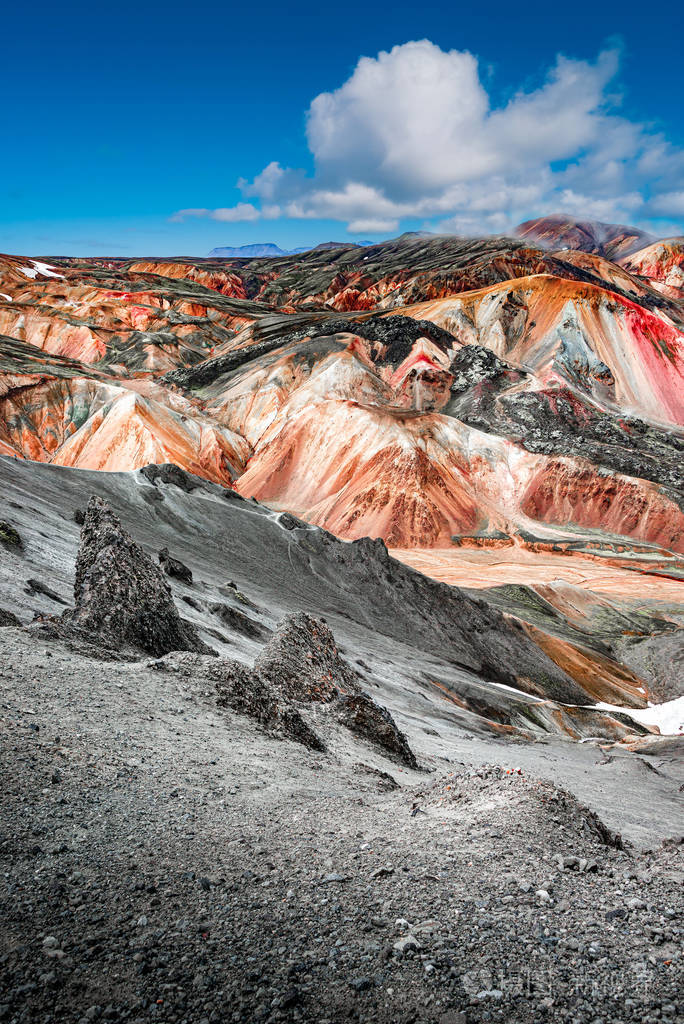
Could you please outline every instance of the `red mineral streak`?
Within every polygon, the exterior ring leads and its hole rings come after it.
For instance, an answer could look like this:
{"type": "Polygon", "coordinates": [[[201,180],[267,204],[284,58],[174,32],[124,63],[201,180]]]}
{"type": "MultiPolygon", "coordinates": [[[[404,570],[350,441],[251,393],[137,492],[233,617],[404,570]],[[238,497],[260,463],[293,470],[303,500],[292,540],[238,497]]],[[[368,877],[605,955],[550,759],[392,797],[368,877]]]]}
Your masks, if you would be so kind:
{"type": "Polygon", "coordinates": [[[674,238],[661,241],[640,250],[622,260],[623,267],[632,274],[649,281],[663,294],[675,299],[684,299],[684,238],[674,238]]]}
{"type": "Polygon", "coordinates": [[[684,333],[662,314],[648,310],[623,297],[600,287],[539,275],[432,302],[424,302],[396,311],[404,315],[428,320],[463,337],[464,343],[480,343],[514,366],[533,371],[542,381],[563,380],[609,408],[621,407],[651,420],[684,426],[684,333]],[[512,301],[516,314],[510,314],[512,301]],[[470,325],[464,336],[464,324],[470,325]]]}
{"type": "MultiPolygon", "coordinates": [[[[444,254],[461,253],[468,243],[440,240],[389,248],[393,268],[383,274],[382,257],[359,252],[325,282],[314,273],[309,293],[300,294],[310,263],[243,261],[100,261],[97,277],[83,264],[68,263],[42,275],[24,258],[0,257],[0,332],[24,346],[5,371],[0,363],[0,447],[3,452],[78,467],[131,470],[152,461],[169,461],[240,490],[348,537],[377,536],[398,547],[534,545],[536,555],[560,550],[580,534],[588,550],[640,543],[671,553],[682,551],[682,514],[672,495],[654,483],[601,469],[585,459],[536,454],[503,437],[467,426],[454,416],[452,359],[465,345],[480,344],[517,369],[505,371],[507,394],[536,393],[547,403],[550,418],[574,417],[575,430],[590,426],[596,409],[606,409],[630,432],[629,417],[635,414],[658,423],[684,423],[684,339],[674,304],[654,295],[645,279],[595,253],[555,253],[523,248],[456,268],[438,263],[444,254]],[[288,315],[270,308],[285,296],[294,310],[309,306],[380,308],[431,322],[453,333],[456,340],[368,340],[350,330],[306,340],[321,327],[320,312],[297,318],[297,341],[288,340],[288,315]],[[168,371],[238,354],[242,357],[193,391],[180,392],[162,376],[168,371]],[[449,295],[449,290],[485,278],[488,286],[449,295]],[[267,306],[246,299],[246,276],[267,306]],[[396,309],[408,294],[424,301],[396,309]]],[[[474,400],[486,398],[490,384],[487,377],[473,385],[474,400]]]]}

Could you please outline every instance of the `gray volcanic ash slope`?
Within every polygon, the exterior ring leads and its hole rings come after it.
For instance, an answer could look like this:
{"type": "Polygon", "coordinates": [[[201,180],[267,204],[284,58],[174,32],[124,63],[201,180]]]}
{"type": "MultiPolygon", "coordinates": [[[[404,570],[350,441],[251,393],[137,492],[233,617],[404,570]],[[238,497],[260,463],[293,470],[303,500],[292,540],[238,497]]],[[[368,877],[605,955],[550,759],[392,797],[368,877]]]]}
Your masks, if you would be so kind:
{"type": "MultiPolygon", "coordinates": [[[[395,708],[409,721],[424,723],[426,712],[442,716],[482,735],[572,733],[613,738],[645,732],[638,724],[582,708],[597,702],[592,692],[552,661],[515,620],[484,600],[427,578],[391,558],[381,541],[344,542],[285,513],[279,513],[172,467],[152,468],[129,474],[97,474],[0,459],[0,474],[8,503],[7,514],[25,538],[24,551],[6,551],[0,588],[0,605],[28,622],[36,612],[52,615],[63,610],[39,588],[47,585],[65,605],[69,605],[80,534],[77,522],[91,492],[107,500],[133,538],[152,555],[165,548],[192,571],[192,582],[167,576],[183,618],[216,651],[252,665],[266,637],[286,614],[302,610],[327,621],[339,643],[371,687],[378,689],[391,712],[395,708]],[[38,580],[38,594],[29,581],[38,580]]],[[[645,701],[630,687],[623,703],[642,707],[645,701]]]]}
{"type": "MultiPolygon", "coordinates": [[[[2,822],[0,837],[0,1019],[5,1024],[123,1021],[139,1024],[366,1020],[389,1024],[478,1024],[485,1021],[675,1020],[682,979],[683,767],[678,739],[648,735],[626,716],[572,706],[595,701],[533,641],[529,627],[567,645],[586,643],[612,672],[605,622],[583,634],[522,588],[476,597],[427,579],[391,558],[381,541],[346,541],[167,465],[113,475],[0,459],[0,631],[2,822]],[[169,628],[192,649],[156,656],[169,628]],[[604,745],[568,741],[571,733],[609,737],[604,745]],[[157,603],[155,620],[137,615],[148,598],[157,603]],[[645,746],[639,755],[614,741],[630,737],[645,746]]],[[[651,646],[674,637],[673,623],[655,622],[651,646]]]]}

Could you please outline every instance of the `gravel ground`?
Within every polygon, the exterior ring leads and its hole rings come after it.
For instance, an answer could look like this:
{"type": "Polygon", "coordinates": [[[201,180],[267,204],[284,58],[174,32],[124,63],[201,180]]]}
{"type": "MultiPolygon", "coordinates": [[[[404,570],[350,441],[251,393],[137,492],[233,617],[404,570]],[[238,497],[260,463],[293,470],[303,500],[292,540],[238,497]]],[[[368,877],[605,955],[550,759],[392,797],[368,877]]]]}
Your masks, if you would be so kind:
{"type": "Polygon", "coordinates": [[[631,776],[635,793],[679,788],[675,762],[657,768],[635,755],[610,756],[570,744],[518,746],[454,742],[451,757],[415,731],[409,734],[422,770],[402,768],[312,709],[306,719],[326,736],[325,755],[264,735],[252,721],[217,706],[214,685],[202,673],[202,660],[176,656],[136,663],[91,661],[25,630],[3,627],[0,669],[2,803],[0,933],[0,1020],[7,1022],[117,1021],[210,1024],[221,1021],[418,1021],[461,1024],[479,1021],[682,1021],[684,848],[676,837],[684,825],[673,798],[652,809],[650,850],[628,843],[643,833],[628,828],[621,850],[559,782],[585,797],[628,758],[642,767],[631,776]],[[551,783],[530,769],[535,751],[539,767],[547,758],[551,783]],[[575,756],[577,786],[565,767],[575,756]]]}

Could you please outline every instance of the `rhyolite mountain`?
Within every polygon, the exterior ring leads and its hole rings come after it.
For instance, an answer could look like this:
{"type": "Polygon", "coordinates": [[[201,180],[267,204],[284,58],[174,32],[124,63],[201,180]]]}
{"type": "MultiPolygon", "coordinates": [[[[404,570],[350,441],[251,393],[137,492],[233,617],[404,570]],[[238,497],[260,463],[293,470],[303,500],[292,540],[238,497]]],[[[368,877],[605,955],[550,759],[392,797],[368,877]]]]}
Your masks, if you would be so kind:
{"type": "Polygon", "coordinates": [[[595,221],[583,221],[561,214],[557,214],[525,221],[515,229],[515,235],[550,248],[574,250],[596,254],[611,259],[624,259],[653,241],[653,237],[638,228],[595,221]]]}
{"type": "MultiPolygon", "coordinates": [[[[199,259],[41,259],[7,256],[0,259],[0,454],[68,469],[130,473],[167,463],[343,540],[380,539],[406,563],[446,582],[483,588],[487,599],[520,622],[530,640],[566,678],[565,704],[582,703],[569,687],[601,679],[603,701],[638,706],[662,678],[622,648],[635,633],[664,651],[680,623],[684,565],[684,304],[679,286],[681,239],[654,244],[632,229],[546,218],[525,227],[526,237],[473,239],[417,234],[372,245],[324,245],[300,254],[199,259]]],[[[498,659],[484,657],[477,671],[490,676],[498,659]]],[[[536,695],[553,696],[536,683],[536,695]]]]}

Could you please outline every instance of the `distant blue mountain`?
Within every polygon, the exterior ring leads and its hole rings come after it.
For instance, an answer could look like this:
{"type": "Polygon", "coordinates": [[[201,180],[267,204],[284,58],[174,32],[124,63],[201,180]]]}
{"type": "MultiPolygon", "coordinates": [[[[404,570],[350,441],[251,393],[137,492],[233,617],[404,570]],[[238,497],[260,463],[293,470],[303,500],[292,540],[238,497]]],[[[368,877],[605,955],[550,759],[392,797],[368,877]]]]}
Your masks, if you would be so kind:
{"type": "Polygon", "coordinates": [[[233,247],[219,247],[211,250],[208,257],[221,257],[225,258],[236,257],[248,258],[267,257],[277,257],[290,254],[273,243],[256,243],[233,247]]]}
{"type": "Polygon", "coordinates": [[[312,247],[301,247],[290,250],[283,250],[274,243],[256,243],[233,247],[219,247],[212,249],[208,256],[220,258],[260,258],[279,257],[298,254],[309,251],[329,250],[339,248],[346,248],[352,246],[365,246],[373,244],[370,240],[364,240],[357,242],[325,242],[312,247]]]}

